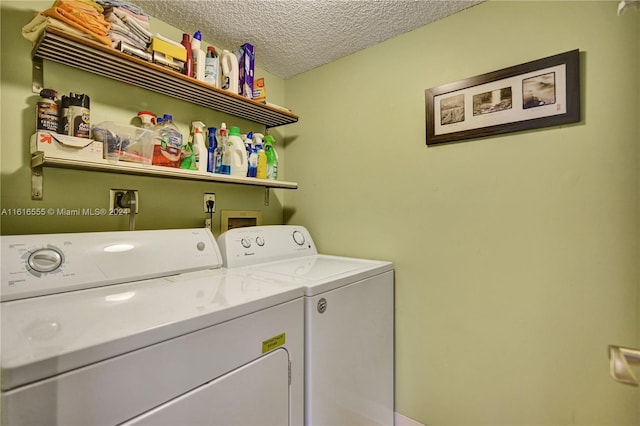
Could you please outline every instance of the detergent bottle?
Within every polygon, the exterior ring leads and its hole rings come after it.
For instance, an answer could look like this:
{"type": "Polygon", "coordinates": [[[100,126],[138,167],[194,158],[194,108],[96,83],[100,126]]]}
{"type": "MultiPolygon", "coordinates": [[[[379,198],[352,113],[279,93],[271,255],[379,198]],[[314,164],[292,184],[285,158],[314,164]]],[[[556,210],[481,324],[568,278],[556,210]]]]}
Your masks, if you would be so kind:
{"type": "Polygon", "coordinates": [[[221,155],[222,157],[220,171],[221,174],[229,175],[231,171],[231,151],[229,145],[228,136],[226,126],[227,125],[223,122],[220,129],[220,141],[219,146],[222,151],[221,155]]]}
{"type": "Polygon", "coordinates": [[[256,150],[257,156],[257,168],[256,177],[262,179],[267,179],[267,159],[263,144],[263,135],[257,132],[254,136],[254,146],[256,150]]]}
{"type": "Polygon", "coordinates": [[[223,50],[220,61],[221,61],[222,75],[221,88],[235,94],[238,94],[239,84],[239,66],[238,59],[235,54],[227,50],[223,50]]]}
{"type": "Polygon", "coordinates": [[[172,120],[172,115],[164,114],[162,127],[160,127],[158,131],[160,138],[160,149],[157,156],[155,151],[152,164],[171,167],[180,167],[180,163],[183,140],[183,136],[175,125],[172,120]]]}
{"type": "Polygon", "coordinates": [[[246,177],[248,170],[248,164],[246,150],[240,134],[239,128],[233,125],[229,130],[228,142],[230,165],[230,174],[233,176],[237,176],[246,177]]]}
{"type": "Polygon", "coordinates": [[[219,72],[220,64],[218,54],[213,46],[208,46],[206,55],[205,60],[205,82],[215,87],[220,87],[219,76],[219,72]]]}
{"type": "Polygon", "coordinates": [[[181,43],[184,47],[186,51],[186,58],[184,67],[183,74],[190,77],[194,77],[193,64],[193,55],[191,45],[189,38],[189,34],[183,33],[183,38],[181,43]]]}
{"type": "Polygon", "coordinates": [[[271,179],[276,180],[278,176],[278,156],[273,144],[275,141],[272,135],[265,135],[264,140],[264,146],[267,162],[267,179],[271,179]]]}
{"type": "Polygon", "coordinates": [[[195,155],[195,169],[201,172],[207,172],[207,162],[208,158],[207,156],[208,152],[204,140],[204,130],[205,124],[199,121],[195,121],[191,123],[192,128],[193,140],[193,148],[195,155]]]}
{"type": "Polygon", "coordinates": [[[193,59],[193,77],[201,81],[205,81],[205,52],[201,48],[201,44],[202,36],[199,30],[195,32],[191,41],[191,47],[193,59]]]}

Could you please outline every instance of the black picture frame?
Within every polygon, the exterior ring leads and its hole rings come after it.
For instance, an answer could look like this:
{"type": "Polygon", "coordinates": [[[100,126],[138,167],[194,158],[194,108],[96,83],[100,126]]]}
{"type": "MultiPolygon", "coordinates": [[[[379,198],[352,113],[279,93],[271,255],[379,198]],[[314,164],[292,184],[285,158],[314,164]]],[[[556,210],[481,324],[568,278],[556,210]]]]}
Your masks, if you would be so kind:
{"type": "Polygon", "coordinates": [[[428,89],[425,92],[426,114],[426,142],[427,146],[461,141],[501,134],[576,122],[580,120],[580,90],[579,49],[570,51],[428,89]]]}

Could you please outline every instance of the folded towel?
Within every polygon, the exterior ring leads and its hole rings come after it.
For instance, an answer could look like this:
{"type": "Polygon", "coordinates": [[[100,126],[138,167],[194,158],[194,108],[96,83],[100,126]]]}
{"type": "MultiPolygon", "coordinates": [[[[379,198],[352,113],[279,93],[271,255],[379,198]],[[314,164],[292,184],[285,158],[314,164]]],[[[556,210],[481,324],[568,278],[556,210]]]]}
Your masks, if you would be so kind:
{"type": "Polygon", "coordinates": [[[152,35],[149,31],[137,22],[137,20],[127,13],[119,8],[114,8],[113,12],[123,23],[129,27],[131,31],[144,40],[147,40],[147,44],[151,43],[151,39],[152,35]]]}
{"type": "Polygon", "coordinates": [[[95,39],[106,45],[111,46],[112,42],[108,35],[110,24],[106,22],[103,15],[97,11],[97,9],[82,1],[78,0],[57,0],[52,7],[42,12],[43,15],[51,17],[60,20],[73,27],[91,35],[95,39]]]}
{"type": "Polygon", "coordinates": [[[69,25],[57,19],[38,14],[28,23],[22,28],[23,37],[35,44],[41,35],[47,27],[53,27],[64,31],[79,37],[90,39],[94,39],[92,36],[69,25]]]}

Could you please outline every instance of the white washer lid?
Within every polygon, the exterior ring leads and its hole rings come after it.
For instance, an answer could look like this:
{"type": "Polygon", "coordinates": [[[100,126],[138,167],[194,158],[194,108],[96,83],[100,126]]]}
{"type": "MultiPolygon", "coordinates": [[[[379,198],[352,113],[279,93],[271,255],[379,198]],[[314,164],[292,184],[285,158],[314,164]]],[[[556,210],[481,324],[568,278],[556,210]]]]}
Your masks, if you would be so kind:
{"type": "Polygon", "coordinates": [[[287,279],[305,287],[305,295],[312,296],[386,272],[393,270],[392,262],[326,255],[315,255],[281,261],[259,264],[239,269],[259,271],[267,276],[282,279],[287,279]]]}
{"type": "Polygon", "coordinates": [[[300,286],[289,281],[257,277],[248,272],[212,269],[141,281],[6,302],[2,303],[1,316],[1,344],[2,389],[6,390],[165,340],[301,297],[304,293],[300,286]]]}

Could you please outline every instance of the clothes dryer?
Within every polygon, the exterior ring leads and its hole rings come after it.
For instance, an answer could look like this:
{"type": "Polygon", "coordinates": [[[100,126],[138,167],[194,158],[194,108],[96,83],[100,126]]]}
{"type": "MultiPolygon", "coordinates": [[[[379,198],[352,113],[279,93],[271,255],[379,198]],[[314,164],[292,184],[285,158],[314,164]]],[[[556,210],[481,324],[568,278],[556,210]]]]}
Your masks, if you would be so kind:
{"type": "Polygon", "coordinates": [[[307,229],[301,226],[260,226],[233,229],[221,234],[218,240],[225,266],[231,270],[251,272],[266,279],[288,279],[292,284],[304,286],[305,291],[305,425],[393,425],[394,411],[394,270],[390,262],[318,254],[315,244],[307,229]]]}
{"type": "Polygon", "coordinates": [[[303,289],[294,283],[225,270],[214,236],[206,229],[9,236],[1,237],[2,261],[1,325],[2,425],[191,425],[214,424],[237,425],[301,425],[303,421],[303,289]]]}

